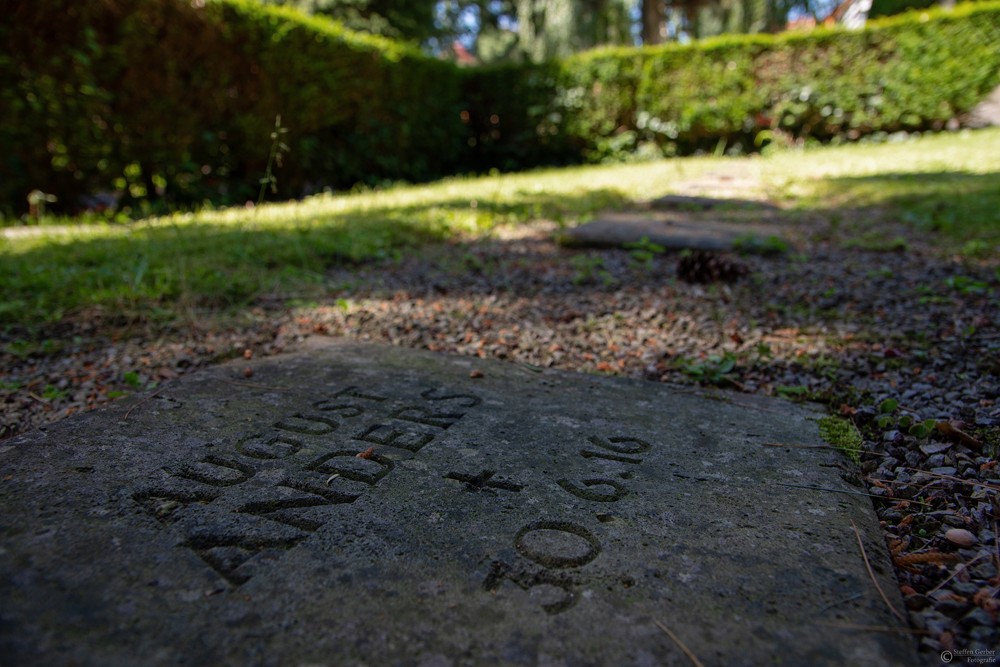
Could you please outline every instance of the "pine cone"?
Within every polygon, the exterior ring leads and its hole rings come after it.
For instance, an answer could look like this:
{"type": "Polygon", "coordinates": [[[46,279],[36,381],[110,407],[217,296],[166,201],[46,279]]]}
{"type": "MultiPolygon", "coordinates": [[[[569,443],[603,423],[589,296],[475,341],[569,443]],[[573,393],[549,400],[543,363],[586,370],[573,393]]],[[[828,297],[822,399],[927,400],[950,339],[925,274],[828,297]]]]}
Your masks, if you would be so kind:
{"type": "Polygon", "coordinates": [[[677,270],[678,279],[691,283],[734,282],[740,278],[749,274],[749,269],[746,264],[733,258],[706,251],[695,251],[681,258],[677,270]]]}

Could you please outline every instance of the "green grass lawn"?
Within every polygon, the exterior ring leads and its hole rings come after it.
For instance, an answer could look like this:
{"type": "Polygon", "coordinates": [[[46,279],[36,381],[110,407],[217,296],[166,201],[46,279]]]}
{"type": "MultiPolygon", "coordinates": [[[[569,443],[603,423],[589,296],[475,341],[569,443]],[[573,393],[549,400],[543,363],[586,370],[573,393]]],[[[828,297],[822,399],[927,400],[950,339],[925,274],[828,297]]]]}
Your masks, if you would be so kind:
{"type": "Polygon", "coordinates": [[[867,225],[885,215],[935,237],[943,248],[989,255],[1000,242],[1000,129],[934,136],[892,144],[847,146],[787,152],[752,158],[689,158],[647,163],[555,169],[520,174],[450,179],[428,185],[313,197],[304,201],[161,217],[128,224],[48,224],[0,229],[0,327],[32,328],[69,318],[99,316],[123,321],[170,322],[205,308],[228,313],[262,295],[316,298],[328,291],[326,272],[330,266],[396,256],[422,244],[486,234],[497,226],[544,218],[573,226],[601,209],[614,208],[680,190],[682,182],[712,172],[746,176],[759,184],[756,195],[770,197],[794,209],[846,216],[863,211],[867,225]]]}

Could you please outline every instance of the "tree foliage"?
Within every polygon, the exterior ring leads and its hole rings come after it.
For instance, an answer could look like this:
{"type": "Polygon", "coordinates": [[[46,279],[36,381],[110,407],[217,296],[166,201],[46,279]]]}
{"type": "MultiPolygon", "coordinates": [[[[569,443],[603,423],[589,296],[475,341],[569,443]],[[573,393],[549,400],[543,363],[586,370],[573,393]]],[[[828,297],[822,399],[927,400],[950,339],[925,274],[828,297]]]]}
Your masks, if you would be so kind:
{"type": "MultiPolygon", "coordinates": [[[[344,23],[348,28],[422,44],[429,51],[446,56],[466,51],[482,63],[541,61],[565,56],[599,46],[638,44],[648,45],[734,33],[775,33],[783,30],[792,15],[810,15],[821,19],[837,5],[837,0],[259,0],[266,4],[293,6],[308,13],[326,15],[344,23]]],[[[936,0],[876,0],[872,16],[896,13],[910,7],[925,7],[936,0]]]]}
{"type": "Polygon", "coordinates": [[[437,35],[438,31],[435,25],[435,16],[436,0],[260,0],[265,4],[291,6],[310,14],[319,14],[328,16],[341,22],[347,27],[353,30],[419,43],[423,43],[437,35]]]}
{"type": "Polygon", "coordinates": [[[634,0],[445,0],[438,3],[438,26],[442,43],[460,42],[474,53],[480,62],[487,63],[532,61],[537,62],[567,55],[601,45],[632,43],[633,18],[631,10],[634,0]]]}
{"type": "Polygon", "coordinates": [[[682,38],[701,38],[726,34],[778,33],[784,29],[792,12],[811,14],[821,13],[821,6],[834,6],[833,0],[825,3],[821,0],[641,0],[642,9],[641,13],[643,44],[654,44],[682,38]]]}
{"type": "Polygon", "coordinates": [[[522,52],[528,60],[538,61],[565,56],[598,46],[612,44],[628,44],[631,40],[631,20],[628,0],[517,0],[518,33],[522,52]]]}
{"type": "Polygon", "coordinates": [[[886,16],[890,16],[914,9],[923,9],[928,8],[936,4],[936,0],[874,0],[869,15],[870,18],[876,18],[886,16]]]}
{"type": "Polygon", "coordinates": [[[480,62],[537,61],[564,56],[601,45],[632,43],[634,0],[260,0],[265,4],[291,6],[310,14],[322,14],[338,20],[350,29],[419,43],[441,54],[452,53],[455,43],[472,52],[480,62]]]}

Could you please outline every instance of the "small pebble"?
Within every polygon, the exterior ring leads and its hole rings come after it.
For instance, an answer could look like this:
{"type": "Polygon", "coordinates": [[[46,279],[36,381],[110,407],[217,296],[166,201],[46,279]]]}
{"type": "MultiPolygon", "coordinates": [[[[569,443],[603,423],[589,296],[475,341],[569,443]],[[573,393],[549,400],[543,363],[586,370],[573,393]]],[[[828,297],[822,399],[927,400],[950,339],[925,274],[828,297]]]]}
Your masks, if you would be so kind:
{"type": "Polygon", "coordinates": [[[976,594],[980,587],[974,583],[968,582],[953,582],[951,586],[955,593],[962,596],[970,597],[976,594]]]}
{"type": "Polygon", "coordinates": [[[930,442],[924,445],[920,445],[920,451],[929,456],[934,454],[938,454],[951,448],[951,442],[930,442]]]}
{"type": "Polygon", "coordinates": [[[984,626],[988,627],[995,623],[990,614],[981,608],[977,607],[969,612],[961,621],[962,625],[967,626],[984,626]]]}
{"type": "MultiPolygon", "coordinates": [[[[988,648],[990,646],[996,646],[997,642],[996,632],[991,628],[992,622],[990,624],[982,625],[970,629],[969,634],[973,640],[979,640],[985,643],[979,648],[982,650],[991,650],[995,652],[997,650],[988,648]]],[[[972,649],[975,643],[969,646],[972,649]]]]}
{"type": "Polygon", "coordinates": [[[952,528],[945,532],[945,538],[950,542],[956,545],[966,547],[973,545],[977,541],[975,535],[966,529],[956,528],[952,528]]]}
{"type": "Polygon", "coordinates": [[[904,603],[908,609],[917,611],[924,609],[933,604],[933,600],[927,596],[918,593],[904,597],[904,603]]]}

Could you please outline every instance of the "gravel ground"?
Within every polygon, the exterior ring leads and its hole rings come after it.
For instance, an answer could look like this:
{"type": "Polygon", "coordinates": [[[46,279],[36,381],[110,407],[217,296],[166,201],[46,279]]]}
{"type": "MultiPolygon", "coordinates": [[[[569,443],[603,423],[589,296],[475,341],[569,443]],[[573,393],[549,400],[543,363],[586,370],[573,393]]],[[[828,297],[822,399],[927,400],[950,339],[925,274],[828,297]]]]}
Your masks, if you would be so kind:
{"type": "Polygon", "coordinates": [[[997,467],[1000,432],[1000,280],[999,263],[947,257],[905,228],[879,222],[887,238],[908,238],[905,250],[880,251],[875,246],[845,247],[842,225],[799,214],[789,236],[793,248],[783,255],[741,257],[752,273],[734,284],[691,285],[676,278],[678,255],[658,254],[647,260],[625,250],[564,249],[552,241],[555,225],[543,221],[496,233],[490,238],[428,248],[403,259],[331,271],[330,284],[341,286],[322,303],[289,310],[277,296],[261,299],[243,325],[211,332],[192,327],[169,332],[121,332],[111,338],[91,321],[69,322],[44,345],[25,346],[13,333],[0,334],[0,439],[222,360],[244,355],[250,374],[254,357],[277,353],[312,335],[342,336],[583,372],[616,374],[656,381],[709,384],[741,391],[823,401],[857,426],[864,439],[858,478],[872,496],[896,566],[910,625],[929,664],[940,664],[941,651],[986,650],[1000,646],[997,618],[1000,611],[1000,484],[997,467]]]}

